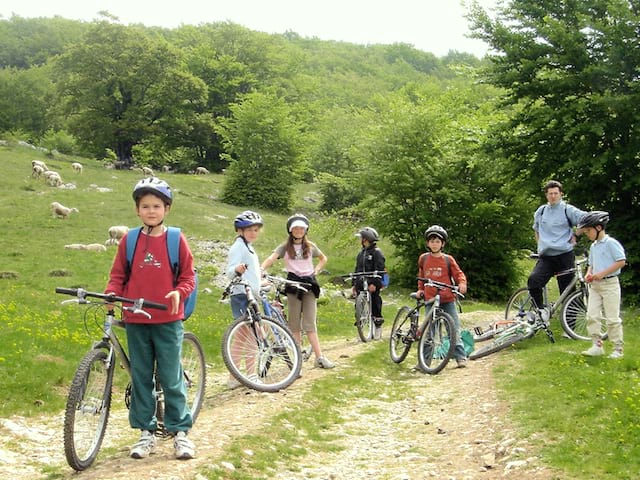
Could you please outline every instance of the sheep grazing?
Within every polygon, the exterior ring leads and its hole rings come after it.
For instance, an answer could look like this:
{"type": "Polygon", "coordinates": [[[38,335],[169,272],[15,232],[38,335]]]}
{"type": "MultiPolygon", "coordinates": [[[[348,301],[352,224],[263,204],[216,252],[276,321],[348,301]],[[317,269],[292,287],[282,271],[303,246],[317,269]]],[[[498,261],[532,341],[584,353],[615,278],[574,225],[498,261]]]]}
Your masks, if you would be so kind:
{"type": "Polygon", "coordinates": [[[118,225],[120,226],[111,226],[108,230],[109,238],[106,240],[105,245],[118,245],[123,236],[128,232],[129,228],[126,226],[118,225]]]}
{"type": "Polygon", "coordinates": [[[148,167],[144,166],[146,167],[142,167],[142,173],[147,176],[154,176],[154,173],[152,169],[148,167]]]}
{"type": "Polygon", "coordinates": [[[106,252],[107,250],[105,246],[101,244],[94,243],[92,244],[88,244],[84,245],[84,250],[86,250],[98,252],[106,252]]]}
{"type": "Polygon", "coordinates": [[[75,172],[81,174],[83,171],[83,166],[81,163],[77,162],[73,162],[71,165],[71,166],[74,171],[75,172]]]}
{"type": "Polygon", "coordinates": [[[69,208],[64,206],[58,202],[52,202],[50,205],[51,210],[54,218],[61,218],[65,219],[73,212],[80,212],[76,207],[69,208]]]}
{"type": "Polygon", "coordinates": [[[45,171],[42,166],[38,165],[33,165],[32,168],[32,177],[37,179],[38,178],[45,173],[45,171]]]}
{"type": "Polygon", "coordinates": [[[36,166],[38,166],[42,168],[44,172],[49,170],[45,162],[38,160],[32,160],[31,165],[32,163],[32,168],[36,166]]]}
{"type": "Polygon", "coordinates": [[[197,175],[205,175],[210,173],[209,170],[204,167],[200,166],[196,168],[195,173],[197,175]]]}

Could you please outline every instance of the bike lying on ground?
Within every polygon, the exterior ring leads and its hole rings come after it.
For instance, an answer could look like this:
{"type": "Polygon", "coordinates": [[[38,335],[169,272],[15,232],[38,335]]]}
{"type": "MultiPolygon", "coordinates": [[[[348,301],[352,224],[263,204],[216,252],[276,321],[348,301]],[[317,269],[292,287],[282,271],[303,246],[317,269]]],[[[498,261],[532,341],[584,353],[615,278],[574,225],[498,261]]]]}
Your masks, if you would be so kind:
{"type": "Polygon", "coordinates": [[[232,322],[225,332],[222,341],[222,354],[224,362],[232,376],[245,386],[263,392],[276,392],[289,386],[299,377],[302,363],[302,356],[293,336],[286,324],[260,312],[259,305],[248,283],[238,276],[232,280],[223,293],[223,299],[227,297],[234,285],[243,285],[248,302],[248,307],[246,312],[232,322]]]}
{"type": "Polygon", "coordinates": [[[360,272],[341,275],[344,281],[356,279],[362,279],[363,284],[361,292],[360,290],[355,299],[355,322],[354,324],[357,328],[358,334],[361,341],[365,343],[374,339],[376,327],[372,315],[372,299],[371,294],[368,288],[368,278],[380,278],[387,272],[381,271],[372,271],[368,272],[360,272]]]}
{"type": "MultiPolygon", "coordinates": [[[[267,295],[270,289],[263,286],[261,293],[264,311],[266,315],[271,317],[288,327],[285,305],[284,303],[286,296],[285,290],[287,286],[295,288],[299,293],[304,294],[308,292],[312,284],[290,280],[286,278],[270,275],[266,275],[265,279],[275,287],[275,292],[274,297],[270,302],[267,295]]],[[[307,361],[311,357],[312,351],[311,345],[305,341],[305,332],[301,330],[300,335],[300,342],[299,346],[303,361],[307,361]]]]}
{"type": "Polygon", "coordinates": [[[507,348],[512,345],[526,339],[531,338],[540,330],[544,330],[550,342],[554,344],[555,340],[552,331],[550,330],[548,322],[544,322],[535,311],[530,311],[521,316],[517,316],[508,323],[506,327],[497,333],[495,335],[490,342],[486,343],[480,348],[473,351],[469,356],[470,360],[475,360],[507,348]]]}
{"type": "MultiPolygon", "coordinates": [[[[56,293],[70,295],[77,298],[61,302],[88,306],[83,317],[87,330],[91,319],[102,332],[102,336],[82,359],[72,381],[67,399],[64,418],[64,446],[67,462],[74,470],[81,471],[86,469],[94,462],[103,441],[110,411],[115,368],[117,363],[131,376],[129,359],[114,327],[124,328],[124,323],[116,318],[116,311],[127,311],[151,317],[143,308],[167,309],[166,305],[147,301],[87,291],[81,288],[56,288],[56,293]]],[[[198,339],[193,333],[184,332],[182,348],[182,366],[187,395],[187,401],[194,423],[199,413],[204,399],[206,376],[204,351],[198,339]]],[[[158,424],[156,435],[162,437],[170,436],[164,426],[164,394],[156,372],[155,379],[156,416],[158,424]]],[[[131,401],[131,383],[125,390],[125,403],[128,409],[131,401]]]]}
{"type": "Polygon", "coordinates": [[[424,278],[417,279],[423,281],[425,286],[435,287],[437,291],[436,297],[426,302],[422,297],[418,298],[415,292],[411,293],[410,297],[416,300],[416,306],[412,308],[407,306],[401,307],[396,316],[390,334],[390,357],[396,363],[401,363],[407,357],[413,342],[418,341],[418,364],[421,370],[430,374],[436,374],[446,367],[454,352],[457,341],[457,334],[453,318],[440,307],[440,290],[449,289],[458,297],[463,298],[457,286],[447,284],[424,278]],[[425,308],[424,321],[420,324],[420,311],[425,308]]]}
{"type": "MultiPolygon", "coordinates": [[[[549,319],[560,311],[560,323],[563,330],[570,338],[578,340],[591,340],[587,327],[586,313],[588,300],[588,286],[584,278],[584,264],[588,262],[586,258],[576,259],[574,268],[556,273],[555,276],[574,275],[566,290],[553,302],[551,299],[546,285],[543,289],[543,303],[548,306],[549,319]]],[[[520,320],[529,314],[539,316],[527,287],[522,287],[513,293],[507,303],[504,320],[493,323],[488,329],[484,330],[478,327],[474,329],[474,341],[480,341],[488,340],[511,326],[515,321],[520,320]]],[[[603,322],[601,335],[603,339],[607,338],[606,326],[603,322]]],[[[538,254],[533,254],[530,258],[537,258],[538,254]]]]}

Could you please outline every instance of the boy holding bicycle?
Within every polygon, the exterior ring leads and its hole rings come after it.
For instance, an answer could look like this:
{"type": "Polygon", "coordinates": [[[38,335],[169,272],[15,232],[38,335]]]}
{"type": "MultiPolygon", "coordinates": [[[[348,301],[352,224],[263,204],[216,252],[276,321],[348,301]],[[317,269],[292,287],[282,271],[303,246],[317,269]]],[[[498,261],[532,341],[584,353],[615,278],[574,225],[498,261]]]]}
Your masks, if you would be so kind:
{"type": "MultiPolygon", "coordinates": [[[[418,261],[418,277],[430,279],[444,283],[457,285],[460,293],[465,294],[467,290],[467,281],[466,276],[452,256],[443,253],[442,250],[448,239],[447,231],[439,225],[432,225],[426,230],[424,235],[429,252],[422,254],[418,261]]],[[[457,311],[455,295],[449,289],[440,290],[441,308],[453,318],[457,335],[457,341],[454,356],[459,368],[466,367],[467,358],[461,335],[461,326],[457,311]]],[[[438,289],[425,285],[424,281],[418,279],[418,288],[417,297],[423,297],[427,301],[435,297],[438,289]]]]}
{"type": "MultiPolygon", "coordinates": [[[[379,238],[377,231],[371,227],[364,227],[356,234],[360,239],[362,248],[357,256],[354,271],[356,273],[362,272],[385,271],[385,258],[382,252],[377,246],[377,242],[379,238]]],[[[368,277],[367,281],[371,299],[371,313],[373,321],[375,325],[374,339],[380,340],[382,336],[382,327],[384,320],[382,313],[382,307],[383,303],[380,292],[383,287],[382,278],[368,277]]],[[[364,280],[361,276],[353,279],[352,293],[356,298],[360,291],[364,289],[364,280]]]]}
{"type": "Polygon", "coordinates": [[[195,288],[195,273],[193,267],[193,257],[185,237],[181,234],[179,249],[180,269],[176,279],[172,269],[167,248],[167,228],[162,224],[171,207],[173,198],[171,189],[167,183],[155,177],[149,177],[138,182],[133,191],[137,214],[143,224],[131,262],[128,266],[126,234],[120,243],[105,292],[132,298],[143,298],[160,303],[169,302],[169,309],[165,311],[155,310],[152,318],[131,312],[125,312],[124,317],[131,368],[131,402],[129,412],[130,427],[141,430],[140,440],[131,448],[130,457],[138,459],[148,457],[155,450],[155,432],[157,428],[154,374],[157,364],[157,376],[163,388],[165,400],[165,427],[174,437],[175,456],[179,459],[192,459],[195,454],[195,447],[187,435],[192,426],[192,418],[188,405],[181,361],[183,336],[184,301],[195,288]]]}
{"type": "Polygon", "coordinates": [[[623,358],[623,332],[620,314],[621,291],[618,276],[626,263],[626,257],[624,249],[618,241],[606,234],[605,228],[609,220],[608,212],[594,211],[583,216],[578,225],[578,233],[585,233],[592,242],[589,250],[588,267],[585,279],[589,284],[589,293],[587,311],[587,329],[592,338],[592,346],[581,354],[588,356],[600,356],[604,355],[601,333],[601,322],[606,322],[609,339],[614,344],[614,349],[608,358],[617,359],[623,358]]]}

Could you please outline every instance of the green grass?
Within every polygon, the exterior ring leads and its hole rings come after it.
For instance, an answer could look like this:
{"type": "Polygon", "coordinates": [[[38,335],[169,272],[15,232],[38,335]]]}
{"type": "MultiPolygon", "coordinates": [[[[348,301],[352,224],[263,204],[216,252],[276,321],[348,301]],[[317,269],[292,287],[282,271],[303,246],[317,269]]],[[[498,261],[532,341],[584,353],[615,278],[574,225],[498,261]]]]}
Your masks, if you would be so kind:
{"type": "MultiPolygon", "coordinates": [[[[64,250],[65,243],[104,243],[109,225],[138,225],[130,193],[140,174],[135,172],[105,170],[98,161],[63,157],[49,158],[31,149],[0,146],[1,183],[0,208],[3,229],[0,240],[3,262],[0,271],[0,370],[3,386],[0,390],[0,410],[3,415],[59,414],[63,407],[68,386],[78,363],[96,336],[95,329],[88,336],[79,307],[59,304],[64,298],[54,293],[55,286],[79,286],[102,291],[115,253],[113,247],[106,253],[64,250]],[[30,160],[38,158],[62,173],[63,180],[78,184],[75,190],[54,189],[30,177],[30,160]],[[53,219],[48,206],[53,200],[81,210],[67,220],[53,219]],[[83,175],[73,174],[70,164],[79,159],[85,166],[83,175]],[[111,192],[99,192],[95,186],[110,188],[111,192]]],[[[538,442],[546,464],[565,472],[569,478],[630,479],[640,468],[640,419],[639,350],[640,321],[637,310],[624,311],[626,347],[624,360],[585,359],[578,353],[587,345],[560,338],[554,346],[541,335],[498,355],[499,363],[496,373],[501,394],[512,406],[511,414],[522,434],[538,442]]],[[[176,201],[167,223],[183,227],[194,251],[202,288],[212,287],[212,294],[199,294],[196,313],[188,320],[188,327],[201,338],[209,364],[214,370],[223,371],[219,342],[230,318],[228,305],[219,303],[220,289],[211,284],[226,260],[203,248],[204,242],[230,244],[234,236],[231,222],[236,213],[251,206],[230,206],[217,201],[224,177],[220,176],[167,175],[167,179],[176,191],[176,201]]],[[[303,429],[311,440],[294,438],[287,428],[265,431],[264,435],[283,439],[275,444],[280,458],[292,463],[309,449],[339,448],[323,426],[334,421],[343,403],[360,396],[411,394],[395,368],[379,360],[387,347],[382,343],[353,360],[354,366],[339,383],[328,376],[315,382],[308,398],[294,411],[287,412],[287,421],[303,429]],[[388,377],[383,390],[366,379],[381,375],[388,377]]],[[[351,271],[358,249],[354,226],[314,217],[310,234],[328,256],[327,274],[321,278],[324,284],[337,275],[351,271]]],[[[352,304],[341,298],[332,298],[319,306],[319,332],[322,339],[355,338],[352,304]]],[[[235,478],[268,478],[273,451],[259,452],[249,459],[237,453],[256,439],[238,438],[225,456],[235,462],[243,459],[235,478]]],[[[267,218],[264,232],[255,246],[262,259],[283,240],[286,217],[255,207],[267,218]]],[[[407,291],[394,286],[384,296],[386,321],[391,323],[399,305],[408,303],[407,291]]],[[[503,305],[479,304],[467,299],[464,304],[465,311],[491,309],[502,311],[503,305]]],[[[313,205],[300,200],[295,209],[313,215],[313,205]]],[[[383,242],[382,246],[390,265],[394,265],[393,250],[383,242]]],[[[300,198],[313,192],[312,186],[302,186],[300,198]]],[[[270,424],[279,426],[281,418],[273,418],[270,424]]],[[[272,268],[276,274],[281,265],[272,268]]]]}

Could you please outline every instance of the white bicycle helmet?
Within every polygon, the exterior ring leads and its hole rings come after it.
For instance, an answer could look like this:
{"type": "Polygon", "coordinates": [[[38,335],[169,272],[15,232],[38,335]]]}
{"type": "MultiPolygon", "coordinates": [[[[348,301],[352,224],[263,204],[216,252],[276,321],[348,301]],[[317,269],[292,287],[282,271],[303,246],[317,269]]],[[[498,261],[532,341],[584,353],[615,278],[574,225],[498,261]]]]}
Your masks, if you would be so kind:
{"type": "Polygon", "coordinates": [[[150,177],[140,180],[134,187],[132,195],[134,200],[137,202],[139,198],[146,194],[150,193],[159,196],[167,205],[171,205],[173,200],[173,195],[170,187],[167,182],[156,177],[150,177]]]}
{"type": "Polygon", "coordinates": [[[297,213],[288,218],[286,225],[287,233],[291,233],[292,229],[296,227],[305,227],[305,232],[308,231],[310,226],[308,218],[304,214],[297,213]]]}
{"type": "Polygon", "coordinates": [[[253,211],[248,210],[242,212],[235,217],[234,222],[234,228],[246,228],[251,226],[256,225],[262,226],[264,222],[261,216],[257,213],[253,211]]]}

